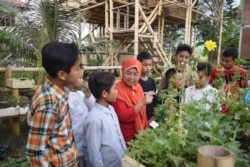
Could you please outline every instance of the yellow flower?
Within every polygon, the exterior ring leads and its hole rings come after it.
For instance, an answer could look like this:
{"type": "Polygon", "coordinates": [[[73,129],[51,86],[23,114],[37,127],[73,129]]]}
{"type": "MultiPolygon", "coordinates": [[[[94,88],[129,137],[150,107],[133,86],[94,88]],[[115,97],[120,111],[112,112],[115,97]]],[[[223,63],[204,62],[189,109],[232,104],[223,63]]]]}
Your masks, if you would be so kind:
{"type": "Polygon", "coordinates": [[[211,40],[207,40],[206,42],[205,40],[205,46],[208,51],[214,51],[215,50],[217,46],[216,42],[215,42],[211,40]]]}

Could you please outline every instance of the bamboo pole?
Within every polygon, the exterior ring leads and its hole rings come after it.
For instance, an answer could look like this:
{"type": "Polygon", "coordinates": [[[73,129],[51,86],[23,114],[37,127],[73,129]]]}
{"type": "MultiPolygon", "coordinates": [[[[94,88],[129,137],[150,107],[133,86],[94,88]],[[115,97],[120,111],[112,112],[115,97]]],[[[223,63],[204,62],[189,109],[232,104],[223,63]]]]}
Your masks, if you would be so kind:
{"type": "Polygon", "coordinates": [[[217,64],[219,64],[220,60],[221,49],[222,35],[223,22],[224,8],[224,0],[222,0],[221,5],[220,17],[220,21],[219,36],[218,48],[217,59],[217,64]]]}
{"type": "Polygon", "coordinates": [[[137,55],[139,51],[139,36],[138,38],[139,31],[139,6],[140,8],[139,0],[135,0],[135,16],[134,31],[134,56],[138,56],[137,55]]]}
{"type": "Polygon", "coordinates": [[[90,9],[95,8],[99,6],[101,6],[105,4],[105,2],[101,2],[101,3],[91,6],[87,7],[84,8],[79,10],[80,11],[86,11],[90,9]]]}
{"type": "MultiPolygon", "coordinates": [[[[114,25],[113,19],[114,21],[114,16],[113,7],[114,9],[113,1],[111,0],[109,0],[109,6],[110,14],[110,18],[109,22],[110,20],[110,25],[109,30],[110,28],[110,34],[109,32],[110,36],[110,41],[113,41],[114,37],[113,39],[114,25]]],[[[107,50],[108,55],[110,58],[110,64],[108,65],[113,65],[113,47],[112,45],[108,45],[107,47],[108,51],[107,50]]]]}
{"type": "Polygon", "coordinates": [[[192,0],[188,0],[186,1],[187,5],[186,13],[185,28],[185,35],[184,42],[188,44],[190,44],[190,29],[191,23],[192,9],[191,11],[192,5],[191,6],[192,1],[191,3],[192,0]]]}

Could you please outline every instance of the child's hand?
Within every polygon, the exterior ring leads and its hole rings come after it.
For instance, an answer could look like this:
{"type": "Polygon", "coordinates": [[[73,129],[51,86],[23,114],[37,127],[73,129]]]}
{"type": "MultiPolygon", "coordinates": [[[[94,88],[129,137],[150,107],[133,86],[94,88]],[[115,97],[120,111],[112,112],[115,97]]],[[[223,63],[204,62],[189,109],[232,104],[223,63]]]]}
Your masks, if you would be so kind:
{"type": "Polygon", "coordinates": [[[83,83],[84,93],[86,98],[89,98],[92,94],[87,84],[85,83],[83,83]]]}
{"type": "Polygon", "coordinates": [[[155,93],[150,93],[152,94],[145,94],[144,99],[145,104],[150,104],[153,100],[155,93]]]}

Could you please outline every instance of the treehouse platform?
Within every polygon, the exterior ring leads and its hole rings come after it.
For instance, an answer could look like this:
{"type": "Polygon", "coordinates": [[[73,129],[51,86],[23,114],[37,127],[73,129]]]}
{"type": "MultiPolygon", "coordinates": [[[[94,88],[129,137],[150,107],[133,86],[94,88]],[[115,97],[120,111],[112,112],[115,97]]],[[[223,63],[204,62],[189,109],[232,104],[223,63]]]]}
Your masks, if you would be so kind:
{"type": "Polygon", "coordinates": [[[191,44],[192,39],[192,27],[197,24],[196,14],[197,4],[197,0],[66,0],[61,4],[63,8],[68,9],[69,13],[83,13],[84,21],[88,26],[88,36],[90,40],[90,43],[105,41],[101,47],[96,49],[98,51],[97,55],[106,54],[107,58],[103,65],[120,65],[122,60],[124,60],[124,55],[134,57],[142,50],[148,50],[154,58],[154,62],[160,67],[166,63],[171,67],[171,55],[167,55],[163,47],[164,28],[173,26],[185,28],[185,35],[183,43],[191,44]],[[98,32],[98,34],[93,32],[98,32]]]}

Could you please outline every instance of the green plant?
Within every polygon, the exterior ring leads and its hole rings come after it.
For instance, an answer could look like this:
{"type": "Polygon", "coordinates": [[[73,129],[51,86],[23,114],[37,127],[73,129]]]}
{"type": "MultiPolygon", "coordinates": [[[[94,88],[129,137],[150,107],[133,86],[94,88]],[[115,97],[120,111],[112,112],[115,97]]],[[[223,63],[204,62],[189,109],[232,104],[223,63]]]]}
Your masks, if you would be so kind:
{"type": "MultiPolygon", "coordinates": [[[[129,143],[128,155],[146,166],[153,167],[164,167],[169,166],[173,167],[196,166],[197,151],[200,146],[207,145],[220,145],[230,149],[235,155],[236,159],[235,166],[238,167],[246,166],[249,162],[250,155],[245,153],[239,148],[240,144],[237,139],[242,137],[242,133],[246,130],[246,124],[247,120],[250,120],[250,112],[246,112],[246,106],[242,100],[237,100],[227,101],[232,111],[230,115],[222,115],[218,106],[214,105],[212,109],[208,112],[205,108],[206,101],[195,102],[185,105],[180,105],[176,107],[177,104],[175,98],[180,93],[173,89],[169,89],[167,93],[163,91],[163,103],[156,108],[155,115],[156,119],[161,125],[155,129],[149,129],[142,131],[136,136],[137,138],[129,143]],[[235,112],[239,118],[240,119],[235,119],[235,112]]],[[[221,102],[221,96],[219,96],[217,101],[221,102]]],[[[244,91],[243,91],[239,93],[240,97],[244,91]]]]}
{"type": "Polygon", "coordinates": [[[19,97],[14,97],[10,94],[5,94],[4,96],[0,96],[0,100],[1,102],[5,102],[7,106],[11,107],[15,107],[19,102],[20,98],[19,100],[19,97]]]}
{"type": "Polygon", "coordinates": [[[98,57],[100,58],[97,57],[96,59],[92,58],[89,58],[88,61],[88,66],[98,66],[102,65],[104,61],[103,58],[104,57],[98,57]]]}
{"type": "Polygon", "coordinates": [[[12,158],[8,158],[6,163],[2,164],[1,167],[28,167],[30,166],[26,158],[24,157],[17,159],[12,158]]]}

